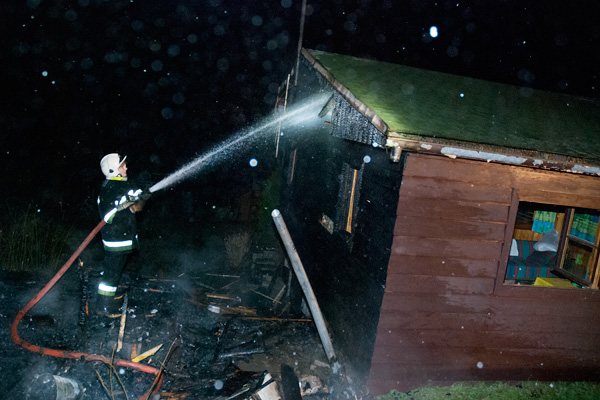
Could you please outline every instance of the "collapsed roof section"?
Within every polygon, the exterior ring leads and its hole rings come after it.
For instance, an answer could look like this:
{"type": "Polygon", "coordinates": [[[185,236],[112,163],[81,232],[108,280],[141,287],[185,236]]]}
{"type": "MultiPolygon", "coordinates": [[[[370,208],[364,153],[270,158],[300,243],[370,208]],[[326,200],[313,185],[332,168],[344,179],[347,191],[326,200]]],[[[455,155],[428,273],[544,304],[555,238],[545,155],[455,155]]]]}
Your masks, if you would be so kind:
{"type": "Polygon", "coordinates": [[[401,149],[457,157],[469,158],[570,172],[600,175],[600,101],[507,85],[393,64],[313,50],[303,49],[302,53],[307,60],[339,93],[334,96],[335,106],[332,116],[332,134],[357,142],[391,148],[393,154],[401,149]],[[358,113],[366,118],[356,125],[358,113]]]}

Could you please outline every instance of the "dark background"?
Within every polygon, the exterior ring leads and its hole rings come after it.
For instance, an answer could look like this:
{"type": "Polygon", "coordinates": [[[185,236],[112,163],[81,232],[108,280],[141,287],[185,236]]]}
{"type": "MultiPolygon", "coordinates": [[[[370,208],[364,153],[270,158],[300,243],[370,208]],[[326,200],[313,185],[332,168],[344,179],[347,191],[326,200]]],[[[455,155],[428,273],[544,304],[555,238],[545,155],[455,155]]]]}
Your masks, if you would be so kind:
{"type": "MultiPolygon", "coordinates": [[[[295,66],[302,2],[298,0],[195,0],[73,0],[11,0],[0,3],[0,34],[2,101],[0,112],[0,165],[3,175],[2,198],[31,202],[37,206],[59,204],[66,207],[95,199],[103,178],[98,162],[105,153],[116,152],[128,155],[130,173],[153,183],[239,131],[246,129],[272,113],[278,88],[295,66]]],[[[303,47],[398,63],[412,66],[561,93],[598,98],[600,54],[599,1],[478,0],[474,1],[370,0],[308,0],[303,47]],[[429,35],[430,26],[438,27],[439,37],[429,35]]],[[[220,162],[218,168],[208,169],[186,183],[186,190],[248,183],[256,175],[268,175],[273,163],[273,143],[266,139],[220,162]],[[248,163],[250,156],[259,159],[259,166],[253,170],[248,163]]]]}

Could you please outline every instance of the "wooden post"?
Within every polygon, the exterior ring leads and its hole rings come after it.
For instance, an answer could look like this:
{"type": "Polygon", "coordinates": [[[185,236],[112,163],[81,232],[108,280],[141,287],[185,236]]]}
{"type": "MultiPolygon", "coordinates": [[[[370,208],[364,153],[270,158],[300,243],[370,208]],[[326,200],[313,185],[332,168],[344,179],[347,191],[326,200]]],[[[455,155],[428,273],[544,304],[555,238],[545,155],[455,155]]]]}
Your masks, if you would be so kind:
{"type": "Polygon", "coordinates": [[[302,5],[301,16],[299,36],[297,55],[297,60],[296,65],[294,82],[294,86],[297,86],[298,80],[299,68],[300,56],[302,47],[305,18],[306,10],[306,0],[303,0],[302,5]]]}
{"type": "Polygon", "coordinates": [[[316,326],[330,364],[334,373],[338,373],[341,367],[337,360],[329,334],[326,327],[325,321],[301,261],[290,236],[284,221],[279,210],[275,209],[271,214],[285,247],[291,262],[294,271],[297,277],[305,296],[316,326]]]}

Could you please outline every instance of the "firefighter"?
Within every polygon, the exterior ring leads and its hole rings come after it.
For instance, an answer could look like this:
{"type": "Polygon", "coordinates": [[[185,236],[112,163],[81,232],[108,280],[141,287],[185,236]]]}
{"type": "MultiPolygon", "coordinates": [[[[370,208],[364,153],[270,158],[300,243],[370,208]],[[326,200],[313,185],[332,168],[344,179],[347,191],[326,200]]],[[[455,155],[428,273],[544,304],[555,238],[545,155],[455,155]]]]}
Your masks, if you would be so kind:
{"type": "Polygon", "coordinates": [[[97,290],[97,301],[96,313],[102,316],[111,317],[117,316],[121,305],[121,296],[117,296],[117,289],[123,271],[126,265],[129,254],[138,247],[138,242],[135,213],[141,210],[146,197],[142,189],[137,187],[128,181],[126,160],[126,156],[122,158],[118,153],[112,153],[103,157],[100,163],[101,169],[106,178],[102,185],[98,201],[100,217],[106,221],[101,231],[102,241],[105,253],[103,268],[97,290]]]}

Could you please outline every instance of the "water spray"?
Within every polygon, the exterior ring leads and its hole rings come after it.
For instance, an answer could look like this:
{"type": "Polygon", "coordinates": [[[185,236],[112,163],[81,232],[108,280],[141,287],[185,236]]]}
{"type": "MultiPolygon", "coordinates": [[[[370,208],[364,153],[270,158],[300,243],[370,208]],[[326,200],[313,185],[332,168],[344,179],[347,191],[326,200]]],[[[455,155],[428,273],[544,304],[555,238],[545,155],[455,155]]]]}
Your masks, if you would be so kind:
{"type": "Polygon", "coordinates": [[[267,118],[265,122],[255,127],[253,126],[241,131],[228,140],[190,162],[149,188],[149,192],[152,193],[166,188],[176,183],[189,178],[198,172],[212,160],[226,151],[235,149],[258,134],[275,125],[281,123],[301,124],[317,117],[319,112],[329,97],[329,93],[321,95],[316,95],[297,105],[289,108],[283,115],[267,118]]]}

